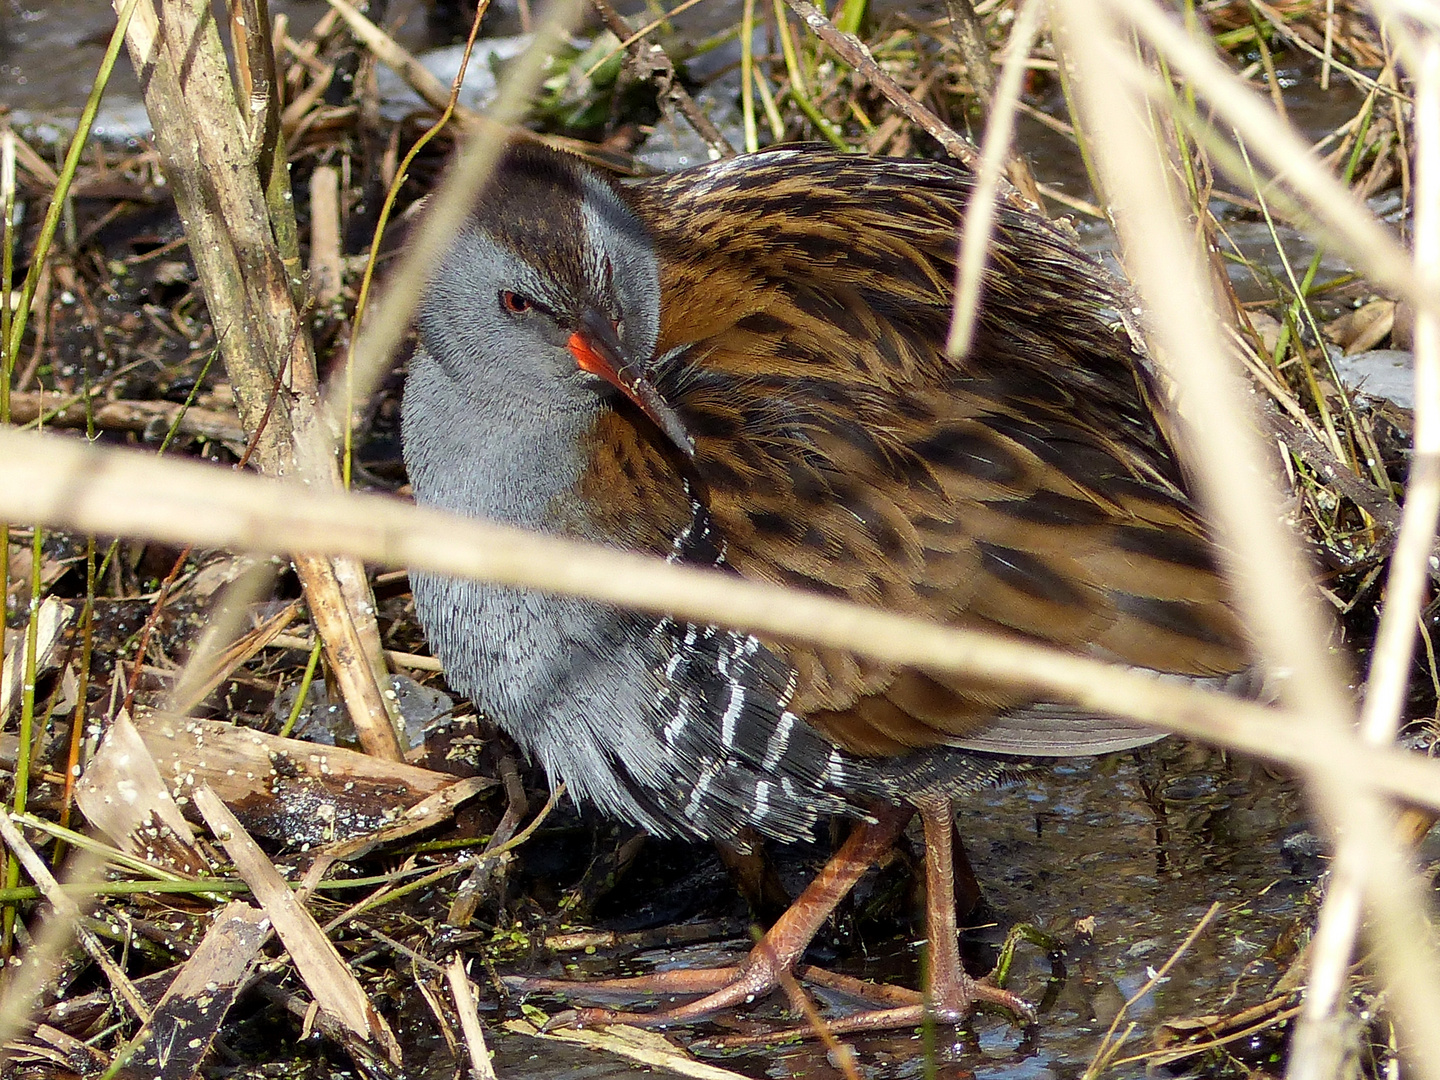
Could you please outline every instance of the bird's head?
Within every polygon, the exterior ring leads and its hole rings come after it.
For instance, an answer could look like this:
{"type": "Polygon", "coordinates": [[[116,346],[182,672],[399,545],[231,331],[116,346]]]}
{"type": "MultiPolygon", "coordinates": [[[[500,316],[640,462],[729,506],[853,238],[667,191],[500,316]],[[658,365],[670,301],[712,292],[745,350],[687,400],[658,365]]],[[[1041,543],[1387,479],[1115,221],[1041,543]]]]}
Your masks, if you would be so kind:
{"type": "Polygon", "coordinates": [[[526,406],[596,414],[622,393],[687,455],[694,447],[678,416],[654,389],[646,369],[654,354],[660,321],[659,271],[653,243],[641,224],[609,184],[575,158],[519,143],[506,153],[466,225],[434,272],[417,320],[425,349],[463,386],[481,397],[509,396],[526,406]]]}

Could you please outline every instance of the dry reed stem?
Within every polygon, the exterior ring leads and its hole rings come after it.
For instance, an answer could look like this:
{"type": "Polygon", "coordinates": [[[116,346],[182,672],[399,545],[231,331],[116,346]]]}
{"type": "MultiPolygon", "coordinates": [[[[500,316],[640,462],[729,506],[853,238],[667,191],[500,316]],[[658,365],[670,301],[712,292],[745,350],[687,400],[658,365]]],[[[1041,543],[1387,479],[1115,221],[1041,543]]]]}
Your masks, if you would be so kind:
{"type": "MultiPolygon", "coordinates": [[[[1398,731],[1411,669],[1416,632],[1429,576],[1429,559],[1440,511],[1440,323],[1433,312],[1417,312],[1415,327],[1415,386],[1412,454],[1401,525],[1387,576],[1384,603],[1361,714],[1360,736],[1372,745],[1390,744],[1398,731]]],[[[1313,943],[1309,989],[1286,1075],[1293,1080],[1316,1080],[1334,1074],[1343,1050],[1332,1037],[1343,1002],[1355,937],[1359,929],[1365,885],[1364,866],[1354,843],[1342,840],[1332,866],[1332,878],[1313,943]]],[[[1416,84],[1415,274],[1422,288],[1432,293],[1440,288],[1440,42],[1433,34],[1417,50],[1421,68],[1411,72],[1416,84]]]]}
{"type": "MultiPolygon", "coordinates": [[[[451,105],[452,87],[443,83],[407,50],[345,0],[327,0],[333,9],[331,13],[341,18],[359,43],[398,75],[432,108],[441,113],[451,109],[451,120],[458,129],[468,134],[504,138],[511,137],[532,141],[584,157],[593,148],[593,144],[569,137],[541,134],[517,125],[524,112],[515,112],[510,83],[520,75],[512,68],[507,71],[507,77],[487,114],[481,114],[458,102],[451,105]],[[512,120],[502,121],[499,116],[513,114],[512,120]]],[[[582,1],[570,14],[556,12],[552,22],[566,33],[575,25],[582,1]]],[[[546,38],[553,47],[564,38],[546,38]]],[[[526,100],[519,103],[522,109],[529,106],[526,100]]]]}
{"type": "Polygon", "coordinates": [[[18,165],[30,174],[42,188],[53,191],[59,184],[59,175],[49,163],[23,139],[7,127],[5,136],[12,144],[18,165]]]}
{"type": "MultiPolygon", "coordinates": [[[[867,46],[853,35],[839,30],[823,13],[807,0],[784,0],[790,8],[808,27],[811,31],[875,89],[887,98],[903,116],[935,138],[949,155],[972,169],[978,166],[979,160],[975,147],[956,132],[902,86],[876,62],[867,46]]],[[[1027,209],[1034,209],[1006,182],[1004,192],[1008,201],[1027,209]]]]}
{"type": "MultiPolygon", "coordinates": [[[[73,944],[81,924],[61,917],[46,918],[36,931],[20,965],[9,967],[0,998],[0,1048],[10,1046],[22,1033],[32,1030],[32,1015],[42,995],[59,972],[73,944]]],[[[81,850],[67,864],[67,881],[89,884],[98,881],[105,871],[105,858],[91,851],[81,850]]],[[[78,901],[88,912],[96,899],[92,896],[78,901]]],[[[5,827],[14,828],[7,819],[5,827]]]]}
{"type": "Polygon", "coordinates": [[[323,311],[339,297],[343,281],[343,272],[338,169],[330,165],[320,165],[313,170],[309,186],[311,210],[311,227],[310,283],[316,306],[323,311]]]}
{"type": "MultiPolygon", "coordinates": [[[[442,665],[434,657],[388,649],[386,653],[387,662],[395,666],[416,671],[439,673],[443,671],[442,665]]],[[[267,648],[285,649],[309,652],[314,646],[314,639],[286,634],[277,634],[266,643],[267,648]]]]}
{"type": "Polygon", "coordinates": [[[612,33],[621,40],[629,54],[631,63],[655,77],[660,90],[660,100],[678,110],[695,133],[706,145],[712,160],[735,155],[734,148],[679,81],[672,61],[659,44],[644,41],[642,34],[632,32],[631,27],[607,0],[591,0],[592,5],[612,33]]]}
{"type": "Polygon", "coordinates": [[[605,1051],[669,1075],[697,1080],[750,1080],[745,1076],[706,1061],[697,1060],[676,1049],[661,1032],[620,1024],[599,1029],[577,1028],[561,1028],[551,1031],[542,1030],[528,1020],[511,1020],[504,1024],[506,1030],[522,1035],[581,1046],[593,1050],[605,1051]]]}
{"type": "MultiPolygon", "coordinates": [[[[205,666],[193,657],[178,681],[166,710],[177,713],[189,713],[231,676],[245,663],[272,642],[300,614],[298,602],[292,602],[263,622],[246,632],[216,638],[215,644],[226,643],[213,654],[213,662],[205,666]],[[186,691],[183,697],[179,692],[182,682],[186,691]]],[[[233,597],[227,597],[239,621],[244,619],[244,608],[233,604],[233,597]]],[[[270,575],[262,572],[260,579],[268,583],[270,575]]]]}
{"type": "MultiPolygon", "coordinates": [[[[965,62],[965,71],[975,91],[975,103],[981,111],[987,133],[1000,96],[995,94],[995,69],[985,41],[985,30],[971,0],[945,0],[945,8],[949,18],[950,32],[965,62]]],[[[1011,153],[1005,162],[1005,173],[1018,191],[1044,214],[1045,204],[1034,175],[1030,170],[1030,160],[1022,154],[1011,153]]],[[[1021,109],[1019,94],[1004,108],[1021,109]]],[[[1030,49],[1028,45],[1021,63],[1028,68],[1030,49]]],[[[1015,37],[1014,23],[1011,23],[1011,40],[1015,37]]]]}
{"type": "Polygon", "coordinates": [[[397,731],[403,725],[393,695],[388,693],[388,678],[375,615],[376,606],[362,565],[352,561],[296,552],[290,558],[306,595],[309,613],[361,746],[370,754],[398,763],[405,759],[397,731]]]}
{"type": "Polygon", "coordinates": [[[989,111],[972,195],[962,223],[956,267],[956,294],[946,351],[953,358],[963,357],[969,350],[978,318],[983,271],[992,233],[1002,168],[1010,155],[1022,77],[1039,23],[1040,0],[1021,0],[1013,25],[998,87],[989,111]]]}
{"type": "MultiPolygon", "coordinates": [[[[93,932],[84,925],[83,911],[79,903],[63,889],[43,861],[21,834],[8,813],[0,811],[0,838],[50,905],[54,914],[46,923],[57,923],[76,936],[87,954],[100,968],[113,991],[128,1007],[135,1017],[144,1022],[150,1018],[150,1011],[127,975],[119,967],[93,932]]],[[[36,956],[37,967],[43,965],[43,960],[36,956]]]]}
{"type": "MultiPolygon", "coordinates": [[[[296,306],[259,171],[263,147],[247,132],[219,36],[210,13],[182,0],[162,0],[160,15],[149,0],[141,0],[128,27],[127,42],[155,131],[155,140],[183,222],[245,430],[252,436],[256,464],[271,476],[295,475],[316,486],[333,486],[340,480],[333,454],[311,433],[318,420],[315,362],[308,330],[296,306]]],[[[296,568],[359,737],[371,754],[401,760],[393,705],[381,690],[385,672],[373,602],[358,570],[343,575],[329,562],[300,556],[296,568]]]]}
{"type": "MultiPolygon", "coordinates": [[[[346,0],[327,0],[334,12],[339,15],[356,39],[395,72],[433,108],[443,111],[447,106],[452,90],[406,50],[398,46],[391,38],[346,0]]],[[[476,122],[480,116],[467,107],[457,105],[454,113],[468,123],[476,122]]]]}
{"type": "Polygon", "coordinates": [[[86,428],[89,423],[100,429],[123,430],[146,434],[161,430],[212,440],[243,449],[246,441],[245,433],[234,413],[164,401],[132,400],[107,401],[99,397],[100,390],[88,400],[84,394],[16,391],[10,395],[10,423],[23,425],[40,422],[49,427],[86,428]]]}
{"type": "Polygon", "coordinates": [[[233,88],[213,21],[172,0],[165,0],[163,21],[150,0],[141,0],[132,19],[127,42],[154,124],[155,136],[213,314],[245,430],[260,433],[254,459],[270,473],[292,472],[302,464],[294,460],[293,418],[288,395],[271,407],[276,381],[297,395],[313,390],[314,361],[289,294],[289,285],[269,231],[268,213],[255,169],[256,156],[242,127],[233,88]]]}
{"type": "Polygon", "coordinates": [[[450,988],[455,1009],[466,1044],[471,1066],[471,1076],[476,1080],[498,1080],[495,1072],[480,1023],[474,990],[466,974],[463,959],[457,953],[445,968],[446,979],[450,988]]]}
{"type": "MultiPolygon", "coordinates": [[[[1289,673],[1279,692],[1316,732],[1347,732],[1351,719],[1344,682],[1326,651],[1324,623],[1308,585],[1296,571],[1300,561],[1282,527],[1279,497],[1267,489],[1264,453],[1249,422],[1247,402],[1228,365],[1209,296],[1204,262],[1170,193],[1170,181],[1151,134],[1140,122],[1144,76],[1120,27],[1108,23],[1106,7],[1079,0],[1065,7],[1087,124],[1095,129],[1107,189],[1114,199],[1124,247],[1153,317],[1153,332],[1177,388],[1187,445],[1194,453],[1199,489],[1233,556],[1227,561],[1241,608],[1271,669],[1289,673]],[[1113,91],[1116,73],[1135,97],[1118,101],[1113,91]]],[[[1316,802],[1356,861],[1357,877],[1366,883],[1384,975],[1420,1076],[1440,1077],[1440,1054],[1428,1033],[1440,1008],[1434,977],[1437,970],[1426,930],[1424,888],[1395,842],[1383,806],[1369,794],[1356,795],[1344,770],[1333,765],[1306,771],[1316,802]]],[[[1160,13],[1136,0],[1108,0],[1107,7],[1139,22],[1160,23],[1160,13]]],[[[1221,91],[1206,82],[1194,88],[1214,100],[1232,89],[1225,80],[1221,91]]],[[[1151,26],[1144,33],[1155,43],[1167,38],[1151,26]]],[[[1349,197],[1332,191],[1325,195],[1328,204],[1349,197]]]]}
{"type": "Polygon", "coordinates": [[[377,565],[402,566],[579,596],[611,604],[844,649],[885,661],[955,672],[1001,684],[1027,687],[1043,697],[1071,701],[1103,715],[1117,715],[1302,769],[1346,769],[1351,782],[1400,796],[1419,805],[1440,808],[1440,765],[1397,750],[1365,747],[1350,731],[1306,730],[1294,715],[1176,680],[1006,638],[948,627],[832,599],[643,556],[462,518],[375,495],[314,491],[296,499],[297,487],[192,462],[158,460],[147,454],[81,445],[72,439],[0,430],[0,517],[93,532],[265,552],[304,550],[321,553],[346,553],[377,565]]]}
{"type": "Polygon", "coordinates": [[[274,581],[276,565],[268,561],[259,561],[247,567],[229,582],[210,605],[204,627],[194,641],[186,661],[172,687],[165,704],[165,712],[186,713],[217,685],[213,681],[216,675],[225,671],[227,655],[233,655],[251,629],[249,612],[274,581]]]}

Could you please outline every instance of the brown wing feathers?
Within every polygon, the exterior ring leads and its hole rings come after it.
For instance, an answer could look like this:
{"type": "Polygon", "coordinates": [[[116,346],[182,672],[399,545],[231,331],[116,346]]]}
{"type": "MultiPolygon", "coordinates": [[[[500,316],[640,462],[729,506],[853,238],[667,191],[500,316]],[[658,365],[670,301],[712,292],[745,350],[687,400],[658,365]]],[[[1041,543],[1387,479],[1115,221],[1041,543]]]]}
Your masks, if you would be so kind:
{"type": "MultiPolygon", "coordinates": [[[[672,176],[646,182],[626,194],[657,237],[665,302],[659,352],[684,349],[655,379],[696,439],[695,468],[737,571],[955,624],[996,629],[1134,664],[1194,676],[1226,676],[1246,667],[1245,645],[1173,457],[1150,413],[1135,362],[1107,317],[1105,289],[1042,224],[1002,211],[985,287],[980,334],[970,356],[957,364],[945,357],[956,230],[968,192],[957,174],[914,163],[904,170],[816,152],[810,170],[749,165],[702,185],[672,176]]],[[[793,708],[844,748],[860,754],[889,754],[974,736],[1003,712],[1027,705],[1015,692],[876,665],[830,651],[779,645],[800,676],[793,708]]],[[[675,457],[649,447],[620,418],[602,437],[623,449],[621,470],[674,470],[675,457]]],[[[640,515],[621,506],[612,513],[651,522],[684,521],[689,509],[671,482],[673,507],[640,515]]],[[[635,499],[666,488],[635,477],[635,499]]],[[[662,551],[660,534],[634,541],[662,551]]]]}

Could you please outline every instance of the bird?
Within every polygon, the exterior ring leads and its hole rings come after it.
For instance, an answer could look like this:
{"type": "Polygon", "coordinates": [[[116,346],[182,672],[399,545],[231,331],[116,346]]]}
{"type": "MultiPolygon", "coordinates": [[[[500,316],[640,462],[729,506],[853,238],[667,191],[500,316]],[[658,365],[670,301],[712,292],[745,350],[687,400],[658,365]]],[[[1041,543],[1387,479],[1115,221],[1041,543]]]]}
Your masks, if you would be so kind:
{"type": "MultiPolygon", "coordinates": [[[[424,287],[402,405],[403,453],[418,503],[1053,647],[1215,687],[1241,687],[1253,667],[1252,650],[1160,409],[1157,379],[1122,327],[1120,287],[1064,231],[1038,215],[1001,204],[988,251],[974,342],[962,358],[947,356],[959,231],[976,184],[964,166],[785,145],[625,182],[564,153],[513,142],[424,287]]],[[[1154,742],[1158,733],[984,679],[911,669],[845,652],[516,588],[412,572],[414,609],[451,686],[490,716],[576,800],[660,836],[743,843],[748,835],[794,842],[837,814],[855,823],[837,853],[738,966],[617,980],[695,998],[654,1012],[581,1009],[581,1022],[688,1023],[760,997],[784,983],[837,903],[919,814],[925,838],[929,960],[923,993],[860,1015],[854,1029],[962,1019],[982,1001],[1025,1013],[1019,997],[968,976],[959,962],[952,876],[955,798],[1004,777],[1017,760],[1107,753],[1154,742]]]]}

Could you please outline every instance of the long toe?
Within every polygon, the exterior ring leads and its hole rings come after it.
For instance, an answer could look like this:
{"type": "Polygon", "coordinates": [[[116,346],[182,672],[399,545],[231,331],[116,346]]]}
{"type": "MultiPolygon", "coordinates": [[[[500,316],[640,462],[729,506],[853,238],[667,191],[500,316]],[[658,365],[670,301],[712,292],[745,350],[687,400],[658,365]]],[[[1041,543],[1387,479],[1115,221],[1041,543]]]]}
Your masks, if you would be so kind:
{"type": "Polygon", "coordinates": [[[590,980],[572,980],[510,975],[501,977],[507,988],[518,993],[552,993],[560,995],[585,997],[590,995],[634,997],[657,995],[709,995],[737,981],[742,969],[736,965],[718,968],[676,969],[640,976],[590,980]]]}
{"type": "MultiPolygon", "coordinates": [[[[666,1009],[643,1012],[626,1012],[602,1009],[576,1009],[576,1022],[581,1025],[626,1024],[645,1027],[662,1027],[700,1021],[720,1011],[750,1004],[767,996],[781,986],[781,977],[777,968],[763,961],[757,963],[748,961],[741,969],[712,969],[704,974],[713,976],[729,971],[730,979],[726,984],[698,999],[666,1009]]],[[[672,988],[666,992],[694,992],[672,988]]],[[[668,971],[665,975],[680,974],[668,971]]],[[[757,959],[752,952],[751,961],[757,959]]]]}
{"type": "Polygon", "coordinates": [[[1034,1024],[1037,1018],[1035,1007],[1013,992],[997,987],[985,980],[971,982],[970,991],[972,1005],[982,1003],[993,1005],[1011,1014],[1025,1025],[1034,1024]]]}
{"type": "MultiPolygon", "coordinates": [[[[968,985],[969,999],[965,1007],[930,1007],[919,1001],[863,1011],[802,1026],[770,1031],[755,1035],[727,1035],[704,1040],[705,1044],[720,1049],[740,1049],[771,1044],[780,1041],[832,1037],[908,1029],[921,1026],[928,1021],[956,1025],[962,1024],[980,1003],[1000,1007],[1025,1025],[1035,1022],[1034,1008],[1017,995],[984,982],[973,981],[968,985]]],[[[834,981],[834,976],[828,972],[823,984],[872,1001],[876,996],[853,984],[859,981],[846,979],[843,985],[834,981]]],[[[879,991],[892,991],[897,988],[875,987],[879,991]]],[[[807,981],[821,981],[811,979],[807,970],[807,981]]],[[[916,997],[912,991],[903,991],[916,997]]]]}

